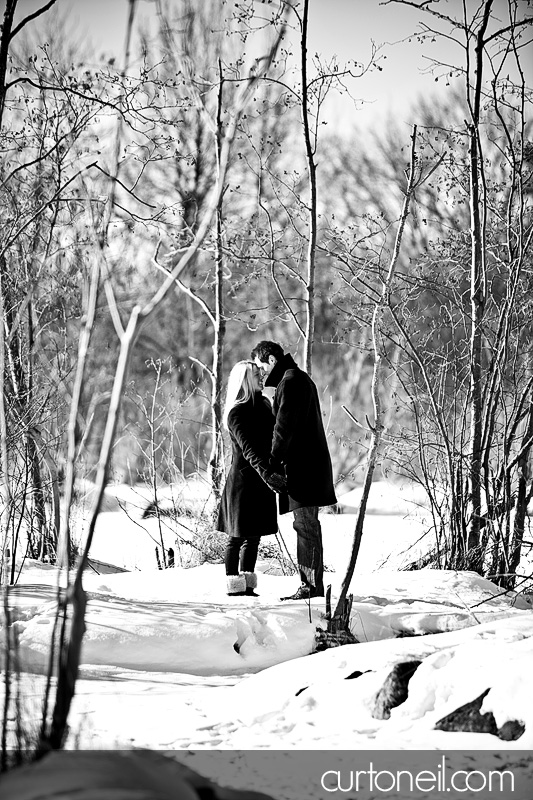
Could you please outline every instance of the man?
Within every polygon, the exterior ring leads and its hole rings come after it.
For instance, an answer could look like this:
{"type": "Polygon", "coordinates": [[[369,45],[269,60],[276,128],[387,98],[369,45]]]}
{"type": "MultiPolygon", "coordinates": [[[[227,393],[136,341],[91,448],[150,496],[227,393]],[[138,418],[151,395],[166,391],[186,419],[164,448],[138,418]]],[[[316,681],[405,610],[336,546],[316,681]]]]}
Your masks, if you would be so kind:
{"type": "Polygon", "coordinates": [[[297,560],[300,574],[301,584],[295,594],[281,599],[305,599],[324,595],[322,534],[318,514],[318,507],[337,503],[334,489],[331,460],[324,430],[317,389],[309,375],[298,367],[290,354],[286,354],[278,343],[271,341],[260,341],[251,352],[251,357],[266,376],[265,387],[275,387],[273,406],[275,420],[269,470],[273,474],[285,474],[287,483],[287,493],[280,493],[280,513],[294,512],[293,526],[297,535],[297,560]]]}

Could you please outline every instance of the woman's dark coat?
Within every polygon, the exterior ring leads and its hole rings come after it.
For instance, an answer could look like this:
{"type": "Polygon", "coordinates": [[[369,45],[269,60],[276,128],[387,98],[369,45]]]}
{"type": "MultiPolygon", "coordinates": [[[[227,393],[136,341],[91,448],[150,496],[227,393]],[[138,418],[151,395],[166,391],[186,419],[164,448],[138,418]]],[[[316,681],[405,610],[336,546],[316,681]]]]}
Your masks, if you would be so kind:
{"type": "Polygon", "coordinates": [[[225,532],[231,536],[246,538],[277,533],[278,528],[276,495],[263,480],[268,471],[274,421],[270,404],[258,391],[251,399],[234,407],[228,415],[228,427],[232,448],[232,462],[222,494],[218,517],[217,530],[225,532]]]}
{"type": "Polygon", "coordinates": [[[309,375],[298,367],[290,354],[285,354],[275,365],[265,382],[265,386],[276,386],[276,391],[273,403],[275,422],[271,452],[270,472],[286,472],[288,496],[280,495],[280,514],[302,507],[334,505],[337,501],[334,489],[332,466],[323,424],[317,388],[309,375]]]}

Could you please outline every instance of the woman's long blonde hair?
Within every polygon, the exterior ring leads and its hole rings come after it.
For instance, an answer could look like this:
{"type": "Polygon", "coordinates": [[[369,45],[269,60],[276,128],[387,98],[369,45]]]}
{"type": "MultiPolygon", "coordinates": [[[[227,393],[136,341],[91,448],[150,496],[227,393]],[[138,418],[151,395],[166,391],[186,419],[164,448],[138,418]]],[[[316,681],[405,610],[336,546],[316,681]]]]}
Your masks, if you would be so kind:
{"type": "Polygon", "coordinates": [[[223,416],[223,423],[226,428],[228,427],[228,417],[230,412],[235,406],[247,402],[254,395],[256,390],[253,383],[253,370],[255,366],[254,362],[250,360],[244,360],[236,363],[233,367],[229,375],[226,395],[226,399],[223,416]]]}

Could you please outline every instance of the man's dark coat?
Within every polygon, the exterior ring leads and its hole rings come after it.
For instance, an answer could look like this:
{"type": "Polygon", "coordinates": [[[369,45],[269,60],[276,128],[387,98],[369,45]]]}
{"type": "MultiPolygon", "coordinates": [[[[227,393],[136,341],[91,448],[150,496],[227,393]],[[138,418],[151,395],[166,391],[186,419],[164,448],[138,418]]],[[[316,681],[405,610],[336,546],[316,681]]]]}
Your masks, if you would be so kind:
{"type": "Polygon", "coordinates": [[[262,478],[268,471],[274,421],[270,404],[258,391],[251,399],[234,407],[228,415],[228,427],[232,448],[232,462],[222,494],[218,517],[217,530],[225,532],[229,535],[243,538],[273,534],[278,530],[276,496],[262,478]]]}
{"type": "Polygon", "coordinates": [[[276,386],[273,404],[275,423],[271,451],[270,472],[286,472],[288,495],[280,495],[280,514],[302,507],[331,505],[337,502],[334,489],[331,459],[328,448],[316,386],[308,374],[299,368],[290,354],[285,354],[275,365],[265,382],[265,386],[276,386]]]}

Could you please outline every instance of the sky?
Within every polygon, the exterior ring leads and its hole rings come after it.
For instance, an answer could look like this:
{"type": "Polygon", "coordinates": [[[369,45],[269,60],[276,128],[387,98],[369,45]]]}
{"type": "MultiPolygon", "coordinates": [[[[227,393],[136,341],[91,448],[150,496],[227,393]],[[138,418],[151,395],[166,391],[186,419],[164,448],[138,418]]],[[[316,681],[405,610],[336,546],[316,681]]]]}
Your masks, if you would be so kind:
{"type": "MultiPolygon", "coordinates": [[[[426,57],[430,52],[439,56],[450,51],[438,44],[421,46],[415,41],[394,44],[409,36],[417,27],[418,13],[409,7],[400,8],[394,4],[385,6],[378,0],[311,0],[309,21],[309,57],[318,52],[328,59],[337,54],[340,65],[351,59],[367,64],[370,57],[373,41],[378,46],[382,46],[379,52],[382,71],[373,70],[351,83],[350,90],[358,101],[355,112],[353,103],[348,97],[331,100],[339,127],[349,126],[356,119],[358,124],[369,124],[390,112],[400,116],[416,97],[438,89],[433,77],[426,73],[429,63],[426,57]]],[[[83,32],[83,36],[92,41],[99,54],[121,55],[126,26],[128,7],[127,0],[93,0],[89,2],[58,0],[58,7],[69,8],[73,29],[83,32]]],[[[150,0],[138,0],[136,15],[139,20],[154,17],[154,3],[150,0]]],[[[37,0],[20,0],[16,19],[37,5],[37,0]]]]}
{"type": "MultiPolygon", "coordinates": [[[[446,64],[461,63],[464,56],[461,46],[441,37],[423,44],[410,34],[420,30],[420,20],[443,31],[447,28],[441,22],[410,7],[380,0],[310,0],[308,53],[310,58],[318,52],[326,61],[336,54],[340,68],[351,59],[367,65],[369,61],[373,43],[378,49],[379,69],[370,69],[361,77],[346,81],[351,95],[330,93],[326,107],[329,129],[345,133],[355,126],[365,129],[386,125],[391,117],[410,128],[415,121],[409,111],[419,97],[441,97],[462,79],[442,77],[443,69],[435,73],[432,66],[432,58],[446,64]]],[[[57,0],[57,8],[63,13],[68,10],[72,28],[83,40],[93,42],[97,56],[114,56],[120,59],[122,54],[129,6],[128,0],[57,0]]],[[[155,12],[154,0],[137,0],[136,13],[137,22],[153,20],[155,12]]],[[[41,3],[36,0],[19,0],[16,21],[41,3]]],[[[507,20],[507,0],[494,0],[494,14],[501,20],[507,20]]],[[[462,0],[446,0],[444,13],[461,15],[462,0]]],[[[524,57],[523,64],[529,85],[533,86],[533,58],[524,57]]]]}
{"type": "MultiPolygon", "coordinates": [[[[404,571],[400,569],[417,552],[425,515],[415,491],[381,482],[373,485],[361,552],[350,588],[354,596],[349,626],[359,643],[314,653],[316,626],[325,627],[324,600],[281,602],[279,598],[295,589],[296,576],[283,574],[275,556],[258,560],[258,598],[227,597],[223,564],[206,564],[160,571],[155,567],[153,522],[141,517],[148,497],[129,486],[108,486],[94,556],[113,561],[121,551],[131,570],[112,573],[87,572],[83,582],[89,597],[79,679],[71,712],[67,749],[115,751],[143,747],[166,752],[213,779],[235,787],[270,793],[277,800],[322,800],[334,796],[320,782],[325,771],[353,768],[354,759],[375,759],[390,771],[394,767],[426,769],[444,754],[453,758],[456,770],[488,769],[510,764],[523,788],[511,796],[524,800],[533,796],[533,698],[530,687],[533,664],[533,604],[531,595],[506,592],[474,573],[427,569],[404,571]],[[518,722],[525,729],[519,738],[506,742],[494,733],[438,730],[435,723],[488,690],[480,712],[492,715],[499,732],[507,722],[518,722]],[[420,662],[409,683],[407,697],[382,718],[376,714],[376,699],[395,665],[410,661],[420,662]],[[277,762],[253,757],[276,752],[277,762]],[[306,754],[305,767],[297,760],[306,754]]],[[[23,705],[38,720],[54,613],[56,568],[26,560],[9,601],[19,644],[23,705]]],[[[340,498],[346,513],[322,515],[327,583],[332,585],[333,599],[337,597],[354,528],[358,489],[340,498]]],[[[49,799],[36,779],[34,793],[18,793],[10,774],[0,798],[49,799]]],[[[168,542],[183,533],[191,518],[166,523],[168,542]]],[[[281,533],[294,557],[290,515],[282,518],[281,533]]],[[[61,770],[61,781],[84,781],[85,792],[92,778],[79,770],[67,775],[61,770]]],[[[480,792],[443,793],[433,797],[486,798],[480,792]]],[[[189,486],[188,502],[204,500],[198,485],[189,486]]],[[[525,557],[519,570],[531,574],[531,558],[525,557]]],[[[92,486],[88,482],[82,488],[89,508],[92,486]]],[[[84,507],[80,505],[77,533],[83,530],[84,507]]],[[[109,798],[103,789],[90,799],[109,798]]],[[[357,798],[377,797],[360,792],[357,798]]]]}
{"type": "MultiPolygon", "coordinates": [[[[443,38],[421,44],[412,34],[420,29],[420,20],[444,30],[443,24],[411,7],[391,2],[386,4],[380,0],[310,0],[308,55],[310,59],[316,51],[326,60],[336,55],[341,68],[350,58],[368,65],[373,43],[377,46],[380,70],[372,68],[359,78],[348,80],[349,91],[356,104],[348,95],[330,94],[326,107],[330,128],[346,133],[354,126],[365,128],[386,125],[391,116],[410,127],[414,122],[409,110],[419,97],[432,95],[441,96],[460,79],[440,77],[436,82],[431,62],[433,58],[446,64],[461,63],[464,56],[459,46],[443,38]]],[[[63,13],[68,9],[72,27],[83,40],[92,42],[98,55],[113,55],[120,59],[122,53],[129,5],[126,0],[58,0],[56,7],[63,13]]],[[[136,21],[154,19],[155,7],[153,0],[137,0],[136,21]]],[[[16,21],[41,3],[36,0],[19,0],[16,21]]],[[[501,21],[506,19],[507,0],[494,0],[494,13],[501,21]]],[[[461,14],[462,0],[446,0],[443,12],[461,14]]],[[[533,85],[533,61],[532,57],[522,59],[529,85],[533,85]]]]}

